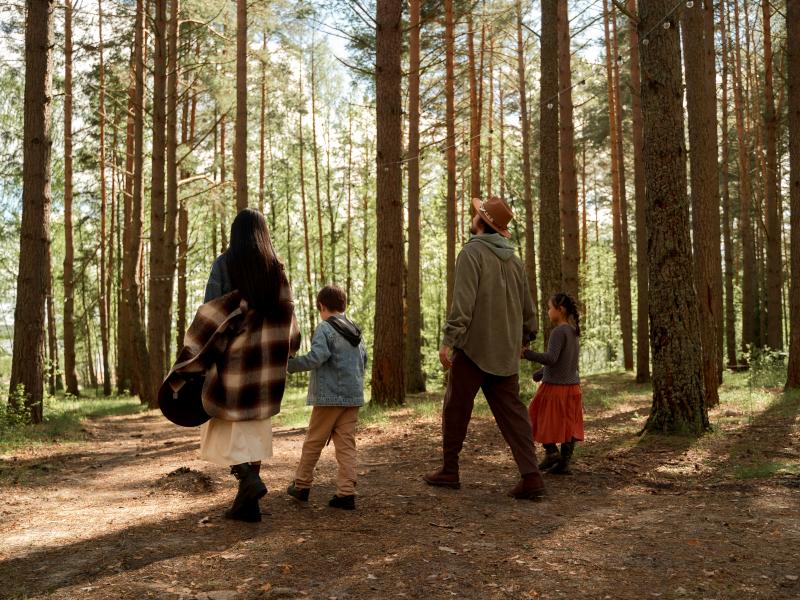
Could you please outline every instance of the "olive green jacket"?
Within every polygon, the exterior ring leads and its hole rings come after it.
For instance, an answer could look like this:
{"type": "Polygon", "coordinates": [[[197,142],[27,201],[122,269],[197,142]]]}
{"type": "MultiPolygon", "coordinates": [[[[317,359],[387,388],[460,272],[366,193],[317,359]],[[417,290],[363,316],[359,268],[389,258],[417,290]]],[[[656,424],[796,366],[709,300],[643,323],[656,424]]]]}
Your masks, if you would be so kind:
{"type": "Polygon", "coordinates": [[[523,263],[515,254],[512,244],[499,234],[472,235],[457,256],[452,303],[444,330],[443,344],[461,350],[486,373],[501,376],[518,374],[521,347],[535,337],[537,329],[535,308],[531,297],[523,263]]]}

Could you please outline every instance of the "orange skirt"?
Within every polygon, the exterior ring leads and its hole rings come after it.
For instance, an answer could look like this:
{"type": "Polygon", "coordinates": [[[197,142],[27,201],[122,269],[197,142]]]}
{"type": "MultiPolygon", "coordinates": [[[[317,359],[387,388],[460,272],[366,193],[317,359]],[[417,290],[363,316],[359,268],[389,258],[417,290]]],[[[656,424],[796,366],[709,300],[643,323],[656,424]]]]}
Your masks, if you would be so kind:
{"type": "Polygon", "coordinates": [[[544,444],[568,442],[574,440],[580,441],[584,439],[582,399],[582,392],[579,384],[571,385],[562,385],[541,383],[529,407],[529,414],[532,427],[533,441],[544,444]]]}

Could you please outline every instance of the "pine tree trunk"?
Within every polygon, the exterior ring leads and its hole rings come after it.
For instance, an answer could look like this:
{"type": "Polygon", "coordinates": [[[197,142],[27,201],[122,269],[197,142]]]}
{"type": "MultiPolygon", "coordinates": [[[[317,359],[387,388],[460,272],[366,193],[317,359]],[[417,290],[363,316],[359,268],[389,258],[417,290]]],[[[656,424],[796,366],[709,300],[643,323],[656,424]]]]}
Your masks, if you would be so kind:
{"type": "Polygon", "coordinates": [[[728,15],[725,1],[720,4],[720,25],[722,78],[721,99],[722,121],[722,163],[721,172],[725,277],[725,316],[724,325],[728,367],[735,367],[738,363],[736,341],[736,316],[734,302],[734,252],[731,225],[732,220],[730,208],[731,204],[729,175],[730,171],[729,128],[728,86],[729,74],[729,40],[727,27],[728,15]]]}
{"type": "MultiPolygon", "coordinates": [[[[640,94],[641,82],[638,32],[634,21],[629,19],[630,74],[633,150],[635,207],[636,205],[636,236],[637,326],[636,381],[641,384],[650,380],[650,352],[648,313],[649,307],[646,214],[646,183],[643,166],[643,132],[641,98],[640,94]]],[[[636,0],[628,0],[627,5],[629,12],[636,13],[636,0]]]]}
{"type": "Polygon", "coordinates": [[[447,195],[446,200],[446,241],[447,245],[446,256],[446,311],[450,308],[452,301],[454,279],[456,235],[457,228],[456,213],[456,149],[455,126],[454,55],[455,54],[453,0],[444,0],[445,14],[445,56],[446,142],[447,195]]]}
{"type": "Polygon", "coordinates": [[[377,193],[376,199],[378,219],[376,245],[377,251],[374,338],[372,365],[372,401],[384,406],[403,404],[405,390],[403,361],[396,359],[404,356],[403,315],[403,289],[404,259],[402,181],[402,144],[398,143],[402,134],[401,66],[402,50],[402,0],[379,0],[377,8],[376,71],[375,75],[377,135],[376,139],[377,193]]]}
{"type": "Polygon", "coordinates": [[[236,34],[237,42],[236,65],[236,108],[234,154],[234,173],[237,213],[248,206],[247,157],[247,57],[248,51],[247,16],[247,0],[237,0],[237,25],[236,34]]]}
{"type": "MultiPolygon", "coordinates": [[[[259,209],[263,214],[265,207],[265,138],[266,116],[267,94],[266,64],[267,46],[267,38],[266,29],[262,33],[262,54],[260,76],[261,74],[260,91],[260,116],[259,139],[259,209]]],[[[270,211],[274,214],[275,210],[275,206],[270,206],[270,211]]]]}
{"type": "Polygon", "coordinates": [[[24,95],[22,216],[21,220],[19,264],[15,313],[12,365],[9,387],[11,405],[18,406],[22,403],[28,411],[30,422],[39,423],[43,420],[45,327],[45,307],[49,275],[48,264],[51,192],[50,188],[52,141],[51,135],[52,95],[52,48],[54,44],[54,2],[50,0],[28,0],[25,36],[25,91],[24,95]]]}
{"type": "Polygon", "coordinates": [[[561,260],[562,282],[562,290],[577,300],[579,292],[579,280],[578,271],[580,259],[578,212],[578,198],[577,175],[575,162],[576,156],[574,135],[573,108],[571,74],[571,56],[569,22],[567,0],[558,0],[558,80],[560,92],[559,97],[559,148],[560,178],[560,206],[563,252],[561,260]]]}
{"type": "MultiPolygon", "coordinates": [[[[408,156],[407,160],[408,178],[408,263],[406,279],[407,321],[406,356],[406,392],[416,393],[425,391],[425,380],[422,368],[421,341],[421,301],[420,270],[421,234],[420,227],[419,134],[420,88],[420,0],[410,0],[408,98],[408,156]]],[[[348,274],[349,272],[349,229],[348,231],[348,274]]],[[[348,223],[350,206],[348,192],[348,223]]]]}
{"type": "Polygon", "coordinates": [[[64,251],[63,274],[64,301],[63,314],[64,369],[66,392],[74,396],[80,395],[76,370],[74,308],[74,254],[72,205],[73,207],[73,168],[72,145],[72,52],[72,0],[64,0],[65,17],[64,46],[64,173],[64,251]]]}
{"type": "MultiPolygon", "coordinates": [[[[560,227],[558,114],[559,110],[558,53],[558,0],[541,0],[541,49],[540,154],[540,209],[539,216],[540,272],[542,290],[541,307],[542,315],[547,315],[547,302],[552,295],[559,292],[562,284],[561,265],[561,240],[560,227]]],[[[552,325],[548,318],[544,318],[544,340],[546,345],[552,325]]]]}
{"type": "Polygon", "coordinates": [[[348,156],[346,185],[347,195],[347,212],[346,235],[347,244],[346,253],[346,291],[348,302],[352,302],[352,190],[353,142],[352,121],[353,123],[352,107],[348,105],[348,156]]]}
{"type": "Polygon", "coordinates": [[[53,295],[53,282],[51,248],[48,245],[47,260],[47,266],[48,274],[46,295],[47,328],[48,350],[48,359],[46,367],[48,378],[48,391],[51,396],[55,395],[56,391],[62,388],[60,371],[59,367],[58,344],[56,330],[56,325],[53,295]]]}
{"type": "Polygon", "coordinates": [[[129,282],[125,293],[130,330],[131,351],[130,355],[134,378],[134,386],[143,404],[155,407],[156,397],[149,373],[150,361],[141,301],[142,231],[144,155],[143,151],[145,66],[144,61],[144,40],[145,18],[144,0],[137,0],[134,49],[135,57],[135,85],[133,121],[134,128],[133,171],[133,180],[129,245],[125,249],[124,273],[123,278],[129,282]]]}
{"type": "Polygon", "coordinates": [[[481,198],[480,148],[481,139],[481,121],[478,94],[478,89],[474,43],[474,27],[471,9],[467,11],[467,23],[468,27],[467,36],[469,82],[470,131],[470,192],[471,198],[481,198]]]}
{"type": "Polygon", "coordinates": [[[791,287],[790,292],[790,332],[789,355],[786,388],[800,388],[800,382],[800,2],[788,2],[786,16],[787,28],[788,100],[788,115],[790,170],[789,176],[790,184],[791,287]]]}
{"type": "Polygon", "coordinates": [[[106,120],[105,97],[105,76],[103,38],[102,1],[98,0],[99,96],[99,159],[100,193],[100,262],[99,266],[100,278],[98,305],[100,319],[101,341],[101,356],[103,372],[103,392],[105,396],[111,396],[111,377],[109,361],[109,341],[108,306],[106,294],[106,248],[107,202],[106,168],[105,128],[106,120]]]}
{"type": "Polygon", "coordinates": [[[647,183],[647,215],[650,298],[651,345],[653,360],[653,406],[645,428],[654,432],[702,434],[709,425],[704,399],[697,299],[692,280],[685,275],[692,272],[691,244],[689,230],[689,206],[686,188],[686,153],[684,148],[683,99],[680,40],[675,16],[663,17],[673,6],[672,0],[652,0],[640,4],[638,32],[646,37],[640,41],[642,81],[641,90],[644,142],[644,170],[647,183]],[[670,26],[665,30],[661,25],[662,20],[670,26]]]}
{"type": "Polygon", "coordinates": [[[721,261],[719,242],[718,150],[716,140],[716,100],[714,80],[709,80],[705,50],[705,28],[704,1],[700,1],[683,10],[681,30],[685,55],[686,100],[688,116],[692,230],[695,288],[697,293],[706,407],[712,407],[719,403],[718,391],[717,314],[715,268],[719,268],[721,261]]]}
{"type": "MultiPolygon", "coordinates": [[[[110,342],[117,330],[118,324],[119,298],[114,292],[114,282],[118,272],[117,261],[116,243],[118,236],[118,191],[117,184],[118,172],[117,168],[118,132],[119,110],[115,108],[112,121],[111,164],[111,190],[110,195],[111,201],[109,215],[108,258],[105,284],[106,310],[109,319],[108,323],[109,343],[114,353],[109,359],[109,363],[118,367],[118,355],[119,347],[110,342]]],[[[120,372],[115,367],[114,374],[118,381],[120,372]]]]}
{"type": "Polygon", "coordinates": [[[527,107],[527,99],[523,37],[522,30],[522,17],[521,0],[516,0],[517,37],[517,68],[519,95],[520,117],[522,136],[523,199],[525,212],[525,264],[529,287],[535,308],[539,306],[535,253],[535,232],[533,220],[532,173],[530,150],[531,145],[530,132],[530,118],[527,107]]]}
{"type": "Polygon", "coordinates": [[[177,265],[177,234],[176,229],[179,209],[178,192],[178,161],[177,157],[178,135],[178,84],[180,73],[178,60],[179,46],[179,22],[180,0],[170,0],[170,16],[168,28],[168,53],[167,106],[166,169],[166,199],[164,247],[164,275],[161,284],[162,289],[160,297],[165,306],[162,325],[164,352],[163,370],[156,384],[160,384],[161,376],[171,367],[172,305],[174,281],[177,265]]]}
{"type": "MultiPolygon", "coordinates": [[[[613,70],[614,117],[616,122],[617,164],[616,171],[618,179],[618,189],[617,214],[619,225],[618,250],[617,264],[619,275],[618,287],[619,297],[620,321],[623,345],[623,365],[626,370],[633,370],[633,336],[630,261],[630,246],[628,229],[626,176],[624,156],[623,137],[622,102],[621,98],[619,60],[613,60],[613,70]]],[[[610,56],[619,57],[617,29],[616,12],[610,14],[612,51],[610,56]]]]}
{"type": "Polygon", "coordinates": [[[149,368],[146,381],[151,390],[148,394],[151,400],[155,401],[157,388],[163,374],[166,356],[164,323],[165,313],[169,314],[169,306],[164,304],[165,297],[164,290],[168,274],[165,226],[166,226],[165,170],[167,94],[167,0],[154,0],[155,16],[154,29],[152,38],[154,46],[153,65],[152,138],[150,216],[149,301],[147,305],[147,323],[149,358],[149,368]]]}
{"type": "MultiPolygon", "coordinates": [[[[500,198],[506,200],[506,191],[505,142],[505,97],[503,85],[504,85],[504,70],[501,62],[500,70],[497,79],[498,97],[499,121],[498,125],[499,129],[499,184],[500,188],[499,193],[500,198]]],[[[517,239],[519,243],[519,235],[517,239]]]]}
{"type": "Polygon", "coordinates": [[[736,115],[737,145],[737,154],[739,174],[738,189],[740,203],[739,220],[740,237],[742,245],[742,281],[741,285],[742,301],[742,351],[746,353],[757,343],[760,316],[757,311],[757,290],[755,246],[751,216],[752,204],[750,182],[750,156],[745,139],[744,110],[744,103],[742,87],[742,68],[738,2],[734,1],[734,18],[735,36],[734,41],[735,65],[733,73],[734,93],[734,108],[736,115]]]}
{"type": "Polygon", "coordinates": [[[312,138],[311,143],[314,166],[315,191],[317,226],[317,237],[319,248],[319,280],[326,281],[324,245],[324,239],[322,221],[322,209],[321,190],[319,172],[319,163],[316,122],[316,66],[315,59],[316,49],[312,44],[311,57],[311,100],[312,108],[311,112],[312,132],[312,138]]]}
{"type": "Polygon", "coordinates": [[[300,155],[299,168],[302,213],[304,237],[304,250],[306,275],[307,300],[309,327],[309,332],[313,332],[315,320],[314,315],[313,290],[311,264],[311,256],[312,251],[310,243],[307,210],[305,183],[305,177],[304,142],[302,118],[302,112],[299,112],[299,151],[300,155]]]}
{"type": "Polygon", "coordinates": [[[488,76],[489,92],[488,96],[487,137],[486,167],[486,197],[490,198],[494,195],[493,188],[493,141],[494,137],[493,133],[494,123],[494,38],[491,31],[489,33],[489,59],[488,76]]]}
{"type": "Polygon", "coordinates": [[[773,88],[773,60],[771,26],[771,9],[769,0],[762,0],[762,8],[764,59],[764,126],[766,134],[766,212],[767,258],[766,262],[767,276],[767,345],[773,349],[783,349],[781,292],[783,285],[783,271],[781,251],[781,218],[778,193],[777,121],[773,88]]]}

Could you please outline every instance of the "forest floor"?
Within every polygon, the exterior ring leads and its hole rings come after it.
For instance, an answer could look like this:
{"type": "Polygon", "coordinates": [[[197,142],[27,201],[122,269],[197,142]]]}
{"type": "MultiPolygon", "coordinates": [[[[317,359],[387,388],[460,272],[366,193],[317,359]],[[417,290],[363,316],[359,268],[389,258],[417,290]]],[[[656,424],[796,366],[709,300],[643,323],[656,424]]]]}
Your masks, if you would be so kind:
{"type": "Polygon", "coordinates": [[[359,459],[358,510],[347,512],[328,508],[327,501],[334,491],[335,464],[331,447],[323,453],[309,505],[303,508],[284,493],[300,453],[304,431],[275,423],[274,457],[262,472],[270,491],[263,501],[264,522],[252,525],[223,520],[222,514],[234,495],[235,482],[225,469],[198,460],[198,431],[172,426],[156,411],[84,419],[81,439],[8,449],[0,458],[0,592],[3,598],[86,598],[244,600],[260,598],[800,598],[800,395],[786,395],[776,388],[753,388],[742,375],[730,376],[722,391],[722,404],[711,412],[714,431],[699,439],[638,435],[650,407],[649,387],[635,384],[629,375],[611,374],[585,378],[586,440],[577,450],[573,476],[546,476],[550,496],[542,502],[515,501],[504,494],[518,479],[510,453],[483,402],[479,399],[463,453],[460,491],[425,486],[420,475],[438,465],[440,450],[439,393],[409,397],[407,406],[365,419],[358,433],[359,459]]]}

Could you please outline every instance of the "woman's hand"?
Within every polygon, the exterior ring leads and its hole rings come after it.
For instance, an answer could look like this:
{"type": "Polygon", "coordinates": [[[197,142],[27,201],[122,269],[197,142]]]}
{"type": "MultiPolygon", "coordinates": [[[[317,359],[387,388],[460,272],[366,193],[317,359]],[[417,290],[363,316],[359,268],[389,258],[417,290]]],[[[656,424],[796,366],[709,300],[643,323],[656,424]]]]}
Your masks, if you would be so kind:
{"type": "Polygon", "coordinates": [[[439,358],[442,365],[445,370],[449,370],[451,368],[452,364],[451,356],[450,355],[452,350],[449,346],[443,345],[439,351],[439,358]]]}

